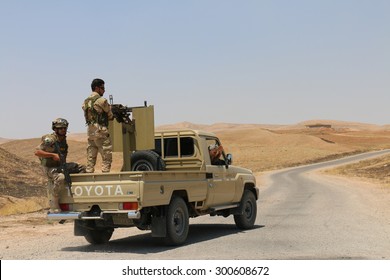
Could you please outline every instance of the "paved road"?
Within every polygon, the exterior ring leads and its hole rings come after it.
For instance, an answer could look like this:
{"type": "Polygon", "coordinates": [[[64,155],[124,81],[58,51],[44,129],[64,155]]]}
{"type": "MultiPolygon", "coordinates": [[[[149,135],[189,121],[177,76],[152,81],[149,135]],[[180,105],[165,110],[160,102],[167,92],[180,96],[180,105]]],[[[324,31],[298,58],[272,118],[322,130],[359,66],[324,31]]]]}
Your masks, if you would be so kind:
{"type": "Polygon", "coordinates": [[[262,239],[273,245],[274,250],[263,256],[278,259],[284,258],[289,259],[299,258],[310,259],[390,259],[390,218],[389,203],[390,195],[388,190],[373,188],[345,181],[337,181],[325,180],[319,176],[314,176],[310,172],[323,168],[346,163],[384,154],[390,151],[382,151],[373,153],[358,155],[338,160],[280,171],[270,176],[271,183],[262,193],[260,205],[264,209],[261,221],[266,227],[262,239]]]}
{"type": "Polygon", "coordinates": [[[179,247],[165,247],[151,237],[149,232],[143,232],[136,229],[120,229],[115,231],[111,241],[107,244],[96,246],[90,245],[81,237],[74,237],[72,223],[36,226],[28,225],[4,229],[0,235],[0,259],[155,259],[313,259],[390,259],[390,212],[389,207],[390,191],[377,188],[370,188],[357,184],[347,184],[343,181],[328,180],[311,172],[321,168],[390,152],[384,151],[374,154],[357,156],[335,161],[279,171],[270,175],[265,186],[261,186],[260,197],[258,204],[259,213],[255,229],[246,231],[237,231],[232,217],[201,217],[191,220],[189,237],[186,245],[179,247]]]}

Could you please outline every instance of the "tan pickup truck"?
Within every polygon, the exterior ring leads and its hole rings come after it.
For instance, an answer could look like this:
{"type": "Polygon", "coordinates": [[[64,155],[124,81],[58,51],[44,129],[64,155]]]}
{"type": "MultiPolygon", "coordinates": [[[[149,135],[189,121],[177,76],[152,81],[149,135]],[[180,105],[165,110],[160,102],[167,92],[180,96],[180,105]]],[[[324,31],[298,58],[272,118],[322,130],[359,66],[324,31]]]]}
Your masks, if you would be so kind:
{"type": "Polygon", "coordinates": [[[60,196],[60,205],[63,212],[48,214],[48,219],[61,221],[68,220],[74,220],[74,232],[76,236],[83,236],[92,244],[104,243],[109,241],[115,228],[126,227],[136,227],[142,230],[151,230],[151,236],[161,238],[167,245],[179,245],[185,242],[189,231],[189,218],[204,215],[214,216],[218,215],[226,217],[233,215],[236,226],[241,229],[250,229],[254,227],[257,213],[257,201],[259,193],[254,176],[250,170],[231,165],[232,156],[223,152],[218,165],[212,164],[209,153],[209,147],[213,145],[221,146],[220,141],[214,134],[192,130],[178,130],[172,131],[156,132],[154,138],[154,149],[131,152],[131,170],[114,173],[71,174],[72,184],[71,188],[65,189],[60,196]]]}

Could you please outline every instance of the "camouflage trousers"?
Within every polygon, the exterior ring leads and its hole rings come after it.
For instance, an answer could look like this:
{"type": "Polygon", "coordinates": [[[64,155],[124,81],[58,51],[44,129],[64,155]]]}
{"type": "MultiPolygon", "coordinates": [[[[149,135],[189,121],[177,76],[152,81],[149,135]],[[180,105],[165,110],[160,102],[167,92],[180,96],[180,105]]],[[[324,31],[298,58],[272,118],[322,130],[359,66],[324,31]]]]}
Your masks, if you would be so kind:
{"type": "MultiPolygon", "coordinates": [[[[58,167],[47,167],[43,166],[44,171],[47,176],[49,181],[48,184],[48,193],[49,197],[53,196],[57,197],[60,193],[65,187],[65,176],[62,172],[58,170],[58,167]]],[[[69,162],[71,163],[66,163],[66,167],[69,173],[69,174],[78,173],[85,173],[86,166],[73,162],[69,162]]]]}
{"type": "Polygon", "coordinates": [[[43,167],[46,175],[47,175],[49,181],[48,184],[48,194],[49,198],[53,197],[58,197],[61,191],[65,186],[65,176],[63,173],[59,172],[57,167],[43,167]]]}
{"type": "Polygon", "coordinates": [[[102,158],[102,172],[109,172],[111,168],[112,158],[112,145],[108,136],[104,137],[94,138],[90,137],[88,140],[87,153],[87,162],[86,173],[93,173],[95,168],[98,153],[100,153],[102,158]]]}
{"type": "MultiPolygon", "coordinates": [[[[62,191],[65,187],[65,175],[56,167],[47,167],[43,166],[44,171],[48,178],[48,186],[47,193],[49,201],[50,211],[52,213],[56,213],[61,212],[59,201],[59,196],[62,191]]],[[[75,173],[85,173],[85,166],[79,164],[74,162],[66,163],[66,169],[70,174],[75,173]]],[[[70,189],[69,187],[68,192],[70,196],[70,189]]]]}

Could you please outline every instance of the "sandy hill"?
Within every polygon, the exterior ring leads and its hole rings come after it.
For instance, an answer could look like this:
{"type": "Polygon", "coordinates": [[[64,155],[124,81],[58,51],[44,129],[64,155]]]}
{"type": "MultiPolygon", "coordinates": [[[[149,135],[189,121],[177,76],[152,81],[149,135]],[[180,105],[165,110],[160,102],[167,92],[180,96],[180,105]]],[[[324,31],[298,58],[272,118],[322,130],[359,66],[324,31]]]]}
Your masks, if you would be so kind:
{"type": "Polygon", "coordinates": [[[182,122],[180,123],[156,126],[157,131],[158,130],[162,130],[183,129],[190,129],[208,131],[216,133],[220,131],[224,131],[233,129],[234,130],[258,128],[263,129],[278,129],[286,126],[281,125],[274,125],[252,124],[245,124],[223,123],[217,123],[209,125],[203,124],[195,124],[188,122],[182,122]]]}
{"type": "Polygon", "coordinates": [[[82,142],[87,142],[87,138],[88,138],[86,133],[68,133],[67,138],[68,142],[70,140],[82,142]]]}
{"type": "Polygon", "coordinates": [[[12,141],[12,139],[2,138],[0,136],[0,144],[5,143],[11,141],[12,141]]]}
{"type": "Polygon", "coordinates": [[[242,165],[256,171],[266,170],[302,164],[334,157],[340,155],[376,149],[381,149],[390,147],[390,130],[385,126],[381,126],[362,123],[327,120],[313,120],[303,122],[293,125],[276,125],[220,123],[208,125],[202,125],[186,122],[170,125],[166,125],[158,126],[157,129],[166,130],[178,128],[200,129],[216,133],[220,138],[227,152],[233,153],[235,164],[242,165]],[[330,125],[332,128],[308,128],[312,124],[323,124],[330,125]]]}
{"type": "Polygon", "coordinates": [[[304,121],[299,123],[295,125],[285,126],[282,128],[287,129],[292,129],[294,128],[299,129],[303,129],[308,127],[306,126],[315,125],[331,125],[332,128],[336,130],[358,131],[375,131],[386,130],[385,126],[381,126],[373,124],[362,123],[356,122],[351,122],[332,120],[307,120],[309,121],[304,121]]]}
{"type": "Polygon", "coordinates": [[[39,196],[45,195],[46,191],[42,186],[46,183],[46,179],[38,163],[27,160],[7,151],[0,147],[0,194],[18,197],[39,196]]]}

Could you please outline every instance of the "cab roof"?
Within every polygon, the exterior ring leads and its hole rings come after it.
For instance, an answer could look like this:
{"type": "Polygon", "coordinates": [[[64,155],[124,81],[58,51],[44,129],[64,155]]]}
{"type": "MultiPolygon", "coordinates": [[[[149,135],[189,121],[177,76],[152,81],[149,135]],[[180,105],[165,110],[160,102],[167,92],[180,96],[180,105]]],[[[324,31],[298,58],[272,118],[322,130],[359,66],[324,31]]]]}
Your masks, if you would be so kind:
{"type": "Polygon", "coordinates": [[[213,137],[213,138],[217,136],[213,133],[199,130],[185,129],[176,129],[174,130],[163,130],[157,131],[155,132],[155,136],[165,136],[163,137],[172,136],[179,136],[177,135],[184,136],[196,136],[213,137]]]}

